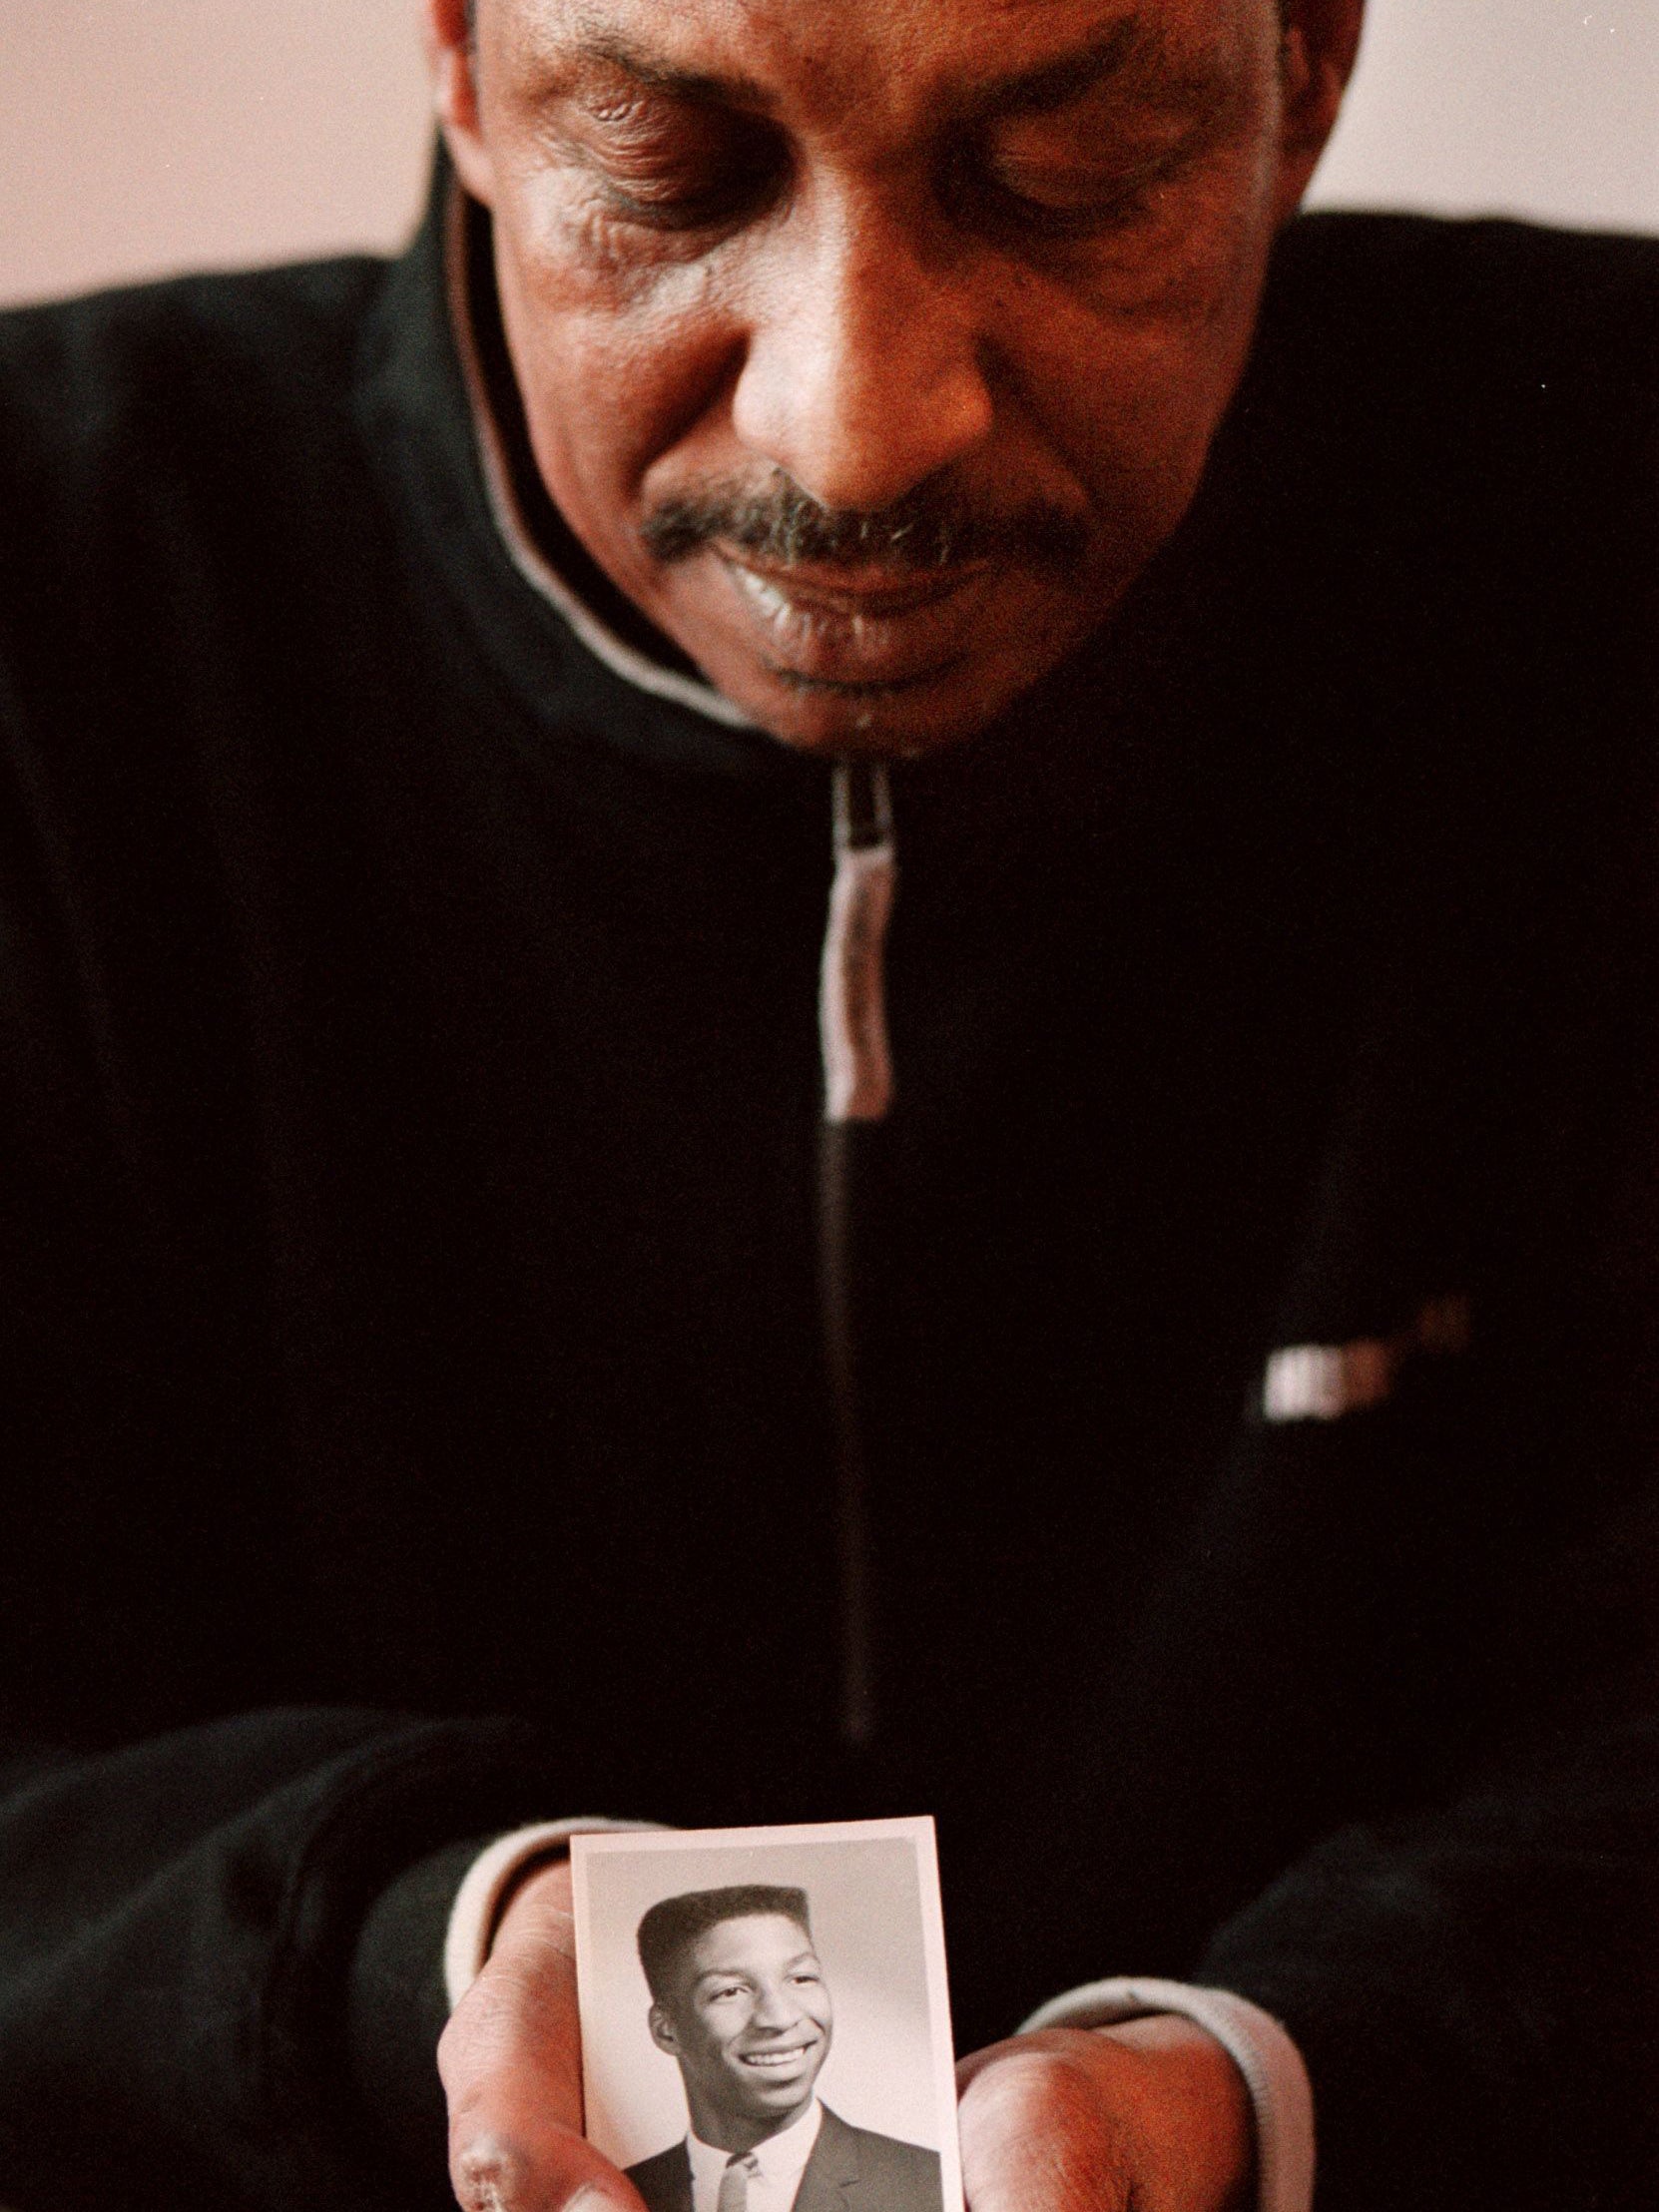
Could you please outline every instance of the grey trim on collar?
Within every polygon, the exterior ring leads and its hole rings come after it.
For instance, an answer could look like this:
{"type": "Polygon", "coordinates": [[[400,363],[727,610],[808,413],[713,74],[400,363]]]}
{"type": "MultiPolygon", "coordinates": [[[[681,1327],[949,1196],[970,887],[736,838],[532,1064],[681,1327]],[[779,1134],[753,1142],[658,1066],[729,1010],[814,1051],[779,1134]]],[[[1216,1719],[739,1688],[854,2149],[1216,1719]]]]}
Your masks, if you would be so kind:
{"type": "Polygon", "coordinates": [[[648,694],[687,708],[731,729],[756,730],[761,725],[710,685],[664,667],[616,636],[553,566],[528,529],[508,467],[503,442],[489,402],[468,303],[465,199],[459,183],[452,185],[444,223],[444,268],[450,322],[466,385],[479,458],[491,512],[509,556],[524,579],[554,608],[585,647],[622,679],[648,694]]]}

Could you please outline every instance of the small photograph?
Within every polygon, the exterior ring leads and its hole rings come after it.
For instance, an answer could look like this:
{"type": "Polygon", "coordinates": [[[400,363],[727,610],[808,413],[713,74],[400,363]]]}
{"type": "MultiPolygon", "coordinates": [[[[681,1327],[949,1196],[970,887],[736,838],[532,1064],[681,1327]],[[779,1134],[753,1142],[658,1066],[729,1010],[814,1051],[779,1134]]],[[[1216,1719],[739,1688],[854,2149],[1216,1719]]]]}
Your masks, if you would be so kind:
{"type": "Polygon", "coordinates": [[[634,2181],[650,2212],[962,2212],[952,2048],[933,1822],[920,1818],[799,1827],[576,1836],[572,1852],[587,2136],[634,2181]]]}

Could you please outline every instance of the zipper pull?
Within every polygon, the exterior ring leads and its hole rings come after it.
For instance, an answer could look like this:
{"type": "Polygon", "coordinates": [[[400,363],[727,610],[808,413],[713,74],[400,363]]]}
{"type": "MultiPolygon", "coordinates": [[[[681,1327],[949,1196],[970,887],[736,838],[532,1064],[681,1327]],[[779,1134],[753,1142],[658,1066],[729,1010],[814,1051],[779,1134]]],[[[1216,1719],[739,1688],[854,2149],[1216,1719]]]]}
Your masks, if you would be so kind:
{"type": "Polygon", "coordinates": [[[825,1117],[828,1122],[880,1121],[891,1109],[894,1081],[885,1009],[884,946],[896,888],[896,858],[888,778],[885,764],[843,760],[836,763],[833,776],[834,870],[821,975],[820,1024],[826,1095],[825,1117]]]}

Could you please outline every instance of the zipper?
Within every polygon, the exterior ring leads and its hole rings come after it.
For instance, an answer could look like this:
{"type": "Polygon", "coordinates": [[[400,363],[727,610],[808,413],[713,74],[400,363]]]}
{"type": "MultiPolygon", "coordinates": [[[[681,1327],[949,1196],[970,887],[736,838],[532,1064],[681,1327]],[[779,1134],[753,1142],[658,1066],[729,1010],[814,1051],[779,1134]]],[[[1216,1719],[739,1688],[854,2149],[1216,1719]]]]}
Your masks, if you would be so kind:
{"type": "Polygon", "coordinates": [[[821,1320],[830,1412],[840,1616],[839,1722],[842,1739],[853,1748],[867,1747],[876,1733],[876,1663],[868,1467],[857,1339],[859,1254],[855,1243],[860,1125],[882,1121],[890,1110],[894,1082],[885,1011],[884,948],[896,887],[896,856],[888,777],[884,765],[842,760],[834,768],[832,797],[834,866],[821,974],[820,1019],[826,1105],[820,1133],[818,1208],[821,1320]]]}

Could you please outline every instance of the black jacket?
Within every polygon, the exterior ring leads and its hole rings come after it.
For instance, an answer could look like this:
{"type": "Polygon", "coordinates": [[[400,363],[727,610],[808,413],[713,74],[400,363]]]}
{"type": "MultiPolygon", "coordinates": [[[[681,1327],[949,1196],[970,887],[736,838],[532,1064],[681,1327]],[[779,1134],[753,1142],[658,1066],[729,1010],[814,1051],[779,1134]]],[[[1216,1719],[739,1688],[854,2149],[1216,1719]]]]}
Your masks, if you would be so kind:
{"type": "Polygon", "coordinates": [[[446,1887],[469,1842],[516,1818],[592,1809],[687,1822],[936,1811],[963,2047],[1068,1983],[1118,1969],[1215,1978],[1282,2014],[1311,2061],[1329,2210],[1625,2206],[1653,2199],[1658,1810],[1649,1677],[1654,1407],[1654,248],[1493,227],[1316,218],[1283,242],[1256,356],[1194,513],[1104,635],[970,747],[898,777],[899,895],[888,980],[900,1102],[860,1154],[856,1266],[876,1548],[880,1731],[857,1756],[835,1741],[838,1616],[815,1252],[816,978],[830,860],[825,770],[630,687],[578,645],[503,550],[480,480],[429,229],[410,257],[167,284],[0,321],[0,1331],[6,1482],[0,1657],[15,1754],[0,1807],[0,2198],[20,2211],[408,2205],[410,2184],[362,2151],[365,2094],[433,2203],[443,2200],[429,2057],[446,1887]],[[1272,1352],[1391,1345],[1386,1400],[1336,1419],[1262,1417],[1272,1352]],[[1469,1319],[1466,1351],[1421,1350],[1427,1302],[1469,1319]]]}

